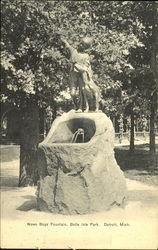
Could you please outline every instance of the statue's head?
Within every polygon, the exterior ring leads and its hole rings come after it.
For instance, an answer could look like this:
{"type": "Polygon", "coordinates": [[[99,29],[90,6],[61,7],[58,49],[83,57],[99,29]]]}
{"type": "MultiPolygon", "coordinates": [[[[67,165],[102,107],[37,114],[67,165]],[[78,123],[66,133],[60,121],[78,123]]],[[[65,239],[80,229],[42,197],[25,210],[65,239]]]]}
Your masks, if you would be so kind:
{"type": "Polygon", "coordinates": [[[86,37],[82,38],[82,39],[78,47],[78,51],[80,52],[84,52],[85,50],[90,49],[92,45],[93,39],[92,37],[86,37]]]}

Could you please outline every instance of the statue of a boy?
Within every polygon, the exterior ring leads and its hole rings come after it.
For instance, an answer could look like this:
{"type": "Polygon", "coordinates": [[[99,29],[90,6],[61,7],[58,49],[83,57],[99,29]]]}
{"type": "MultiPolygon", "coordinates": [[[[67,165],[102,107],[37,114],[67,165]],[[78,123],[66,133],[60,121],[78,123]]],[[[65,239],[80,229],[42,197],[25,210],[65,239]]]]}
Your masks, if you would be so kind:
{"type": "Polygon", "coordinates": [[[83,38],[78,48],[78,50],[72,47],[65,39],[61,38],[61,39],[70,52],[70,60],[71,64],[70,77],[70,86],[72,99],[74,103],[75,109],[79,112],[83,112],[81,111],[88,112],[89,110],[89,101],[94,102],[94,106],[93,111],[98,111],[99,107],[100,96],[100,92],[98,87],[94,82],[92,78],[92,71],[90,61],[90,57],[88,53],[88,50],[91,46],[92,42],[92,38],[88,37],[84,37],[86,38],[83,38]],[[77,95],[79,89],[80,104],[78,109],[77,100],[77,95]]]}

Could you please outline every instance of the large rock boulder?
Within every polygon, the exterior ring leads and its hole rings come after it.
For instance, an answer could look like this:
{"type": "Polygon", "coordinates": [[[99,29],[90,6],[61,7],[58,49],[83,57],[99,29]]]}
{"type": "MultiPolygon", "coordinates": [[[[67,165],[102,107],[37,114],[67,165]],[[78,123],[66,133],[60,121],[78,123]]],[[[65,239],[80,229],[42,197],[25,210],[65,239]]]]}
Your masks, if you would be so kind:
{"type": "Polygon", "coordinates": [[[114,155],[114,130],[111,120],[103,113],[77,113],[74,111],[70,111],[57,118],[54,122],[46,138],[39,146],[38,157],[39,155],[39,163],[38,163],[40,179],[38,184],[37,195],[37,203],[40,210],[64,214],[83,214],[106,210],[116,205],[120,206],[124,204],[126,193],[126,185],[124,176],[116,162],[114,155]],[[78,129],[82,129],[84,132],[84,136],[79,134],[76,138],[75,142],[72,141],[73,136],[78,129]]]}

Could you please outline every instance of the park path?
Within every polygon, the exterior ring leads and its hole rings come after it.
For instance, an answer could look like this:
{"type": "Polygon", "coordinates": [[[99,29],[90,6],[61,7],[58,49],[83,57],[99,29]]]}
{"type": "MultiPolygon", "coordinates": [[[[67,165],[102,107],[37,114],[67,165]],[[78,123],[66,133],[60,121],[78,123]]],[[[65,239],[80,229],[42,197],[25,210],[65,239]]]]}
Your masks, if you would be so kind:
{"type": "Polygon", "coordinates": [[[1,218],[2,240],[2,247],[9,248],[68,248],[68,246],[75,248],[84,248],[86,246],[90,248],[98,248],[97,242],[99,241],[99,248],[109,248],[151,249],[156,249],[157,243],[158,223],[157,225],[158,213],[158,188],[155,186],[148,185],[134,180],[126,179],[128,191],[127,198],[127,203],[125,208],[119,208],[117,207],[105,212],[87,215],[79,215],[71,216],[59,215],[37,211],[36,206],[36,187],[29,187],[21,188],[17,187],[19,171],[19,159],[1,162],[1,218]],[[88,223],[88,228],[81,226],[77,228],[76,226],[70,227],[70,222],[79,224],[84,223],[88,223]],[[50,223],[57,224],[65,223],[67,226],[50,226],[50,223]],[[99,226],[96,227],[90,226],[90,223],[95,224],[96,222],[99,226]],[[35,226],[28,226],[28,223],[38,224],[35,226]],[[107,225],[116,224],[117,226],[104,226],[104,222],[107,225]],[[61,241],[61,235],[65,236],[63,241],[61,241]],[[122,222],[125,226],[119,226],[122,222]],[[39,226],[40,222],[43,226],[39,226]],[[72,239],[74,240],[72,244],[72,239]]]}
{"type": "MultiPolygon", "coordinates": [[[[138,212],[142,212],[139,209],[143,208],[143,211],[154,212],[155,210],[158,206],[158,188],[157,186],[147,185],[143,183],[134,180],[126,179],[127,187],[128,191],[127,198],[127,204],[125,210],[128,214],[128,207],[130,211],[130,209],[134,208],[138,209],[137,213],[138,212]]],[[[20,198],[23,192],[29,196],[27,197],[34,198],[33,199],[36,204],[36,198],[35,194],[36,190],[36,187],[32,187],[20,188],[16,186],[18,186],[19,166],[19,160],[15,160],[7,162],[2,162],[1,165],[1,184],[2,200],[3,198],[3,193],[4,195],[4,203],[8,203],[12,198],[11,196],[15,197],[16,195],[20,198]]],[[[30,203],[31,204],[29,209],[29,201],[28,204],[26,201],[27,206],[26,210],[30,211],[35,208],[35,203],[34,205],[32,201],[30,203]]],[[[7,210],[5,209],[4,209],[4,215],[6,218],[7,214],[7,210]]],[[[16,203],[17,199],[14,200],[16,201],[12,201],[15,207],[14,208],[16,207],[16,203]]],[[[8,217],[9,215],[11,213],[8,213],[8,217]]]]}

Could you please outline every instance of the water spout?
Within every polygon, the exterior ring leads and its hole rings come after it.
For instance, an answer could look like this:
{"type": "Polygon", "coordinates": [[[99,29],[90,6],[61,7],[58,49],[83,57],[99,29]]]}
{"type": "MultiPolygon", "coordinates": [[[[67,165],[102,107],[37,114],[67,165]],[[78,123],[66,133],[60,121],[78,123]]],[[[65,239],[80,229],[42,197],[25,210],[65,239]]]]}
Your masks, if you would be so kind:
{"type": "Polygon", "coordinates": [[[75,133],[73,135],[71,142],[74,143],[76,143],[77,139],[79,135],[82,137],[82,141],[84,144],[84,129],[80,128],[79,127],[77,131],[75,131],[75,133]]]}

